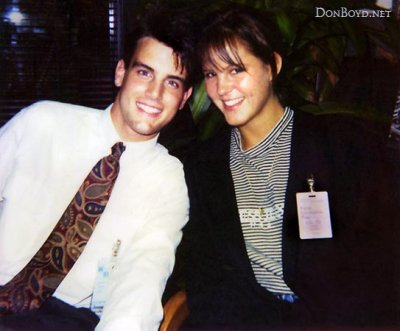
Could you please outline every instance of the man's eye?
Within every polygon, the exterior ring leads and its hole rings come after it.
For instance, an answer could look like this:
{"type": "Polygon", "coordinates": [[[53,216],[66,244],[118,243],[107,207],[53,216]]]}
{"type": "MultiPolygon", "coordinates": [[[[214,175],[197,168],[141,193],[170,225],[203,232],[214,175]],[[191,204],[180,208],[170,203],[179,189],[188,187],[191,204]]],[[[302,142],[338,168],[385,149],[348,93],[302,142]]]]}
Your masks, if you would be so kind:
{"type": "Polygon", "coordinates": [[[204,77],[205,79],[209,79],[214,77],[216,76],[215,72],[210,71],[206,71],[205,73],[204,71],[204,77]]]}
{"type": "Polygon", "coordinates": [[[172,87],[176,89],[180,88],[180,83],[174,80],[171,80],[167,81],[167,84],[172,87]]]}
{"type": "Polygon", "coordinates": [[[150,76],[150,72],[147,70],[142,69],[138,69],[137,72],[138,75],[144,77],[148,77],[150,76]]]}

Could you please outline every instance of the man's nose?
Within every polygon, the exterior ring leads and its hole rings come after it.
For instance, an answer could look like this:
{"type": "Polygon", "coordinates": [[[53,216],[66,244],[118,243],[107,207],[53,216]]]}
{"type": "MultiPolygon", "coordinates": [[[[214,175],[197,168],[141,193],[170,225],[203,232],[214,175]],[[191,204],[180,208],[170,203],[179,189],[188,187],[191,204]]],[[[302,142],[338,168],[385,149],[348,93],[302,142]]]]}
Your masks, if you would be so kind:
{"type": "Polygon", "coordinates": [[[151,79],[153,80],[149,81],[147,86],[146,93],[147,96],[153,99],[158,99],[161,95],[163,90],[163,86],[162,82],[157,81],[156,79],[151,79]]]}

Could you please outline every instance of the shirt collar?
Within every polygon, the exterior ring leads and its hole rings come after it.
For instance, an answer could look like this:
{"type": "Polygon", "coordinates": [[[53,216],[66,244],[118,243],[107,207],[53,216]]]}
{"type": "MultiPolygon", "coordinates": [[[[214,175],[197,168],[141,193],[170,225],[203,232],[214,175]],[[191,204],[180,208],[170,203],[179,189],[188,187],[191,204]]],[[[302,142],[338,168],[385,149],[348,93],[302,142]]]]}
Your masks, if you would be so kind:
{"type": "Polygon", "coordinates": [[[267,134],[265,138],[256,145],[248,150],[243,152],[241,145],[241,137],[238,128],[233,128],[232,133],[233,140],[234,144],[233,147],[237,150],[244,154],[252,157],[257,156],[268,151],[269,149],[273,147],[276,142],[281,135],[283,131],[287,128],[293,117],[293,111],[290,107],[286,107],[283,115],[281,118],[276,124],[272,131],[267,134]]]}

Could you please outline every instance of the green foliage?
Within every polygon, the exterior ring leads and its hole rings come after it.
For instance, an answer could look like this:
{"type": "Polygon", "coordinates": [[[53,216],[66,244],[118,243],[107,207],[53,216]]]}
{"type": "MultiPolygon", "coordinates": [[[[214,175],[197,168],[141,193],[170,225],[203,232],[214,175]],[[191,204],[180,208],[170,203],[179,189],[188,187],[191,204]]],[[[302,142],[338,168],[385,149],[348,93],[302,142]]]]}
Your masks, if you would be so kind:
{"type": "Polygon", "coordinates": [[[378,53],[378,49],[384,50],[393,62],[398,62],[400,54],[400,33],[398,23],[393,14],[389,17],[368,19],[336,17],[316,17],[316,7],[320,6],[326,9],[338,9],[342,7],[349,9],[363,8],[378,9],[373,5],[374,1],[338,1],[282,0],[270,1],[236,1],[260,8],[271,10],[275,16],[277,24],[281,32],[286,51],[283,55],[284,62],[277,86],[277,90],[284,92],[280,96],[283,103],[314,113],[341,113],[369,119],[379,122],[388,121],[387,114],[380,114],[377,109],[351,104],[345,104],[328,101],[338,79],[345,57],[362,58],[378,53]]]}
{"type": "MultiPolygon", "coordinates": [[[[377,113],[376,109],[327,102],[337,82],[341,68],[346,57],[357,58],[361,59],[376,53],[384,53],[387,58],[394,63],[398,62],[400,55],[400,35],[399,26],[393,14],[384,18],[372,18],[316,17],[316,6],[334,10],[343,7],[349,9],[376,9],[375,1],[361,0],[339,0],[333,1],[309,0],[232,0],[230,1],[272,11],[282,35],[285,51],[283,55],[284,62],[276,88],[284,93],[279,93],[283,103],[312,112],[323,113],[342,112],[383,121],[381,117],[386,115],[377,113]]],[[[199,85],[195,90],[190,106],[201,137],[206,138],[213,134],[213,130],[220,125],[213,121],[221,121],[221,117],[208,115],[213,111],[205,92],[204,85],[199,85]]],[[[212,1],[201,9],[214,8],[226,1],[212,1]]]]}

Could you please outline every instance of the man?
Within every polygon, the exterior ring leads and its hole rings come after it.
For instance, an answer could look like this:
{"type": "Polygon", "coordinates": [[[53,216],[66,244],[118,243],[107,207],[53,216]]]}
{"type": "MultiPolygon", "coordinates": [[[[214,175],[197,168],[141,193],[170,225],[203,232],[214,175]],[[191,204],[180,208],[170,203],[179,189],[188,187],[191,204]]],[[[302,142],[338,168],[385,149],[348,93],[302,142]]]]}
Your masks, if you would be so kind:
{"type": "MultiPolygon", "coordinates": [[[[0,324],[9,329],[60,330],[93,330],[99,319],[89,307],[102,317],[95,330],[156,330],[162,317],[161,295],[174,263],[174,253],[181,237],[181,228],[186,224],[189,203],[181,163],[156,142],[160,130],[169,123],[191,95],[194,76],[192,23],[182,15],[172,14],[165,9],[154,8],[139,20],[134,31],[127,40],[125,56],[116,64],[115,83],[119,91],[113,104],[104,111],[73,105],[46,101],[37,103],[23,110],[0,130],[0,286],[0,324]],[[105,165],[91,170],[98,161],[110,153],[111,146],[122,141],[125,150],[120,151],[119,172],[105,208],[90,202],[85,213],[104,209],[95,228],[79,216],[73,229],[67,228],[65,237],[61,236],[59,241],[66,241],[65,250],[50,248],[54,264],[64,264],[66,256],[81,251],[49,300],[38,300],[42,294],[40,288],[53,280],[30,278],[22,288],[16,289],[14,285],[28,264],[32,273],[42,272],[31,258],[43,255],[41,248],[57,226],[59,220],[66,222],[73,218],[67,207],[87,175],[93,171],[103,172],[105,165]],[[67,241],[74,231],[88,238],[87,242],[67,241]],[[27,293],[33,293],[33,299],[25,301],[27,293]],[[105,270],[111,274],[97,272],[98,267],[105,270]]],[[[73,200],[80,202],[85,199],[79,191],[73,200]]]]}

